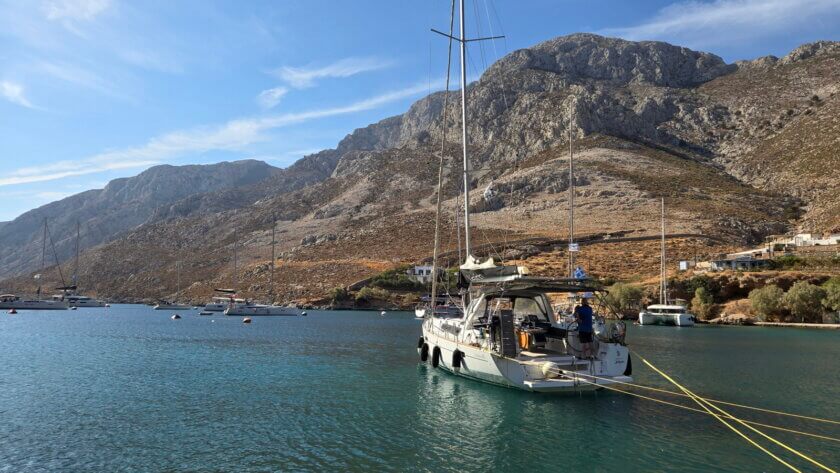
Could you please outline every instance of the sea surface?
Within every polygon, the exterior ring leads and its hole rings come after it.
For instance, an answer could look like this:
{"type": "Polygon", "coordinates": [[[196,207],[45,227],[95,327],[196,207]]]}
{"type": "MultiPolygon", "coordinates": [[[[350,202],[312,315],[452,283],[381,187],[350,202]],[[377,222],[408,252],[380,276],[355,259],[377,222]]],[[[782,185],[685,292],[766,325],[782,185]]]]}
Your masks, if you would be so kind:
{"type": "MultiPolygon", "coordinates": [[[[455,377],[420,363],[415,349],[421,326],[408,312],[309,312],[308,317],[256,318],[247,326],[238,317],[198,316],[196,311],[178,311],[184,318],[173,322],[170,312],[118,304],[110,308],[52,312],[21,311],[16,315],[0,314],[0,471],[403,471],[734,472],[789,471],[711,417],[614,392],[559,395],[531,394],[455,377]]],[[[781,328],[701,327],[629,327],[628,345],[695,392],[718,399],[835,419],[840,418],[840,332],[781,328]]],[[[840,443],[764,430],[832,468],[840,468],[840,443]]],[[[745,418],[840,438],[840,426],[727,408],[745,418]]],[[[634,376],[640,384],[669,388],[669,384],[634,357],[634,376]]],[[[784,453],[804,471],[819,471],[805,461],[784,453]]],[[[671,397],[670,401],[691,405],[691,400],[671,397]]]]}

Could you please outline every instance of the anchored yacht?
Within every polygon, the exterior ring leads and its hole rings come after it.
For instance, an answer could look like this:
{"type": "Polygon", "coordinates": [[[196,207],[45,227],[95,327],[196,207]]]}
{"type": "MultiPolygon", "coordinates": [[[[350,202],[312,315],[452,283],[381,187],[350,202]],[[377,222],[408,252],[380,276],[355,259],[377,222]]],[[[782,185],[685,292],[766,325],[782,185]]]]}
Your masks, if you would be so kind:
{"type": "Polygon", "coordinates": [[[42,310],[64,310],[68,309],[68,305],[65,301],[30,299],[21,299],[19,296],[11,294],[7,294],[3,295],[0,295],[0,309],[42,310]]]}
{"type": "Polygon", "coordinates": [[[560,279],[528,276],[527,269],[522,267],[482,265],[481,270],[469,269],[470,264],[464,264],[461,272],[469,282],[471,300],[462,318],[425,317],[417,349],[421,359],[454,374],[494,384],[537,392],[583,391],[620,383],[632,382],[632,371],[628,349],[624,343],[624,324],[618,320],[593,338],[593,359],[582,359],[583,350],[578,338],[577,323],[569,319],[554,321],[550,295],[589,292],[598,297],[603,293],[600,287],[588,280],[560,279]]]}
{"type": "Polygon", "coordinates": [[[297,316],[298,312],[296,309],[292,308],[274,305],[252,304],[242,304],[244,305],[230,307],[224,310],[224,314],[230,316],[297,316]]]}
{"type": "Polygon", "coordinates": [[[162,300],[160,300],[153,308],[153,310],[191,310],[193,306],[162,300]]]}
{"type": "Polygon", "coordinates": [[[70,307],[95,308],[105,307],[108,305],[103,301],[86,296],[72,293],[70,294],[58,294],[53,296],[53,301],[64,301],[70,307]]]}
{"type": "Polygon", "coordinates": [[[212,302],[205,305],[203,309],[204,311],[215,312],[223,312],[232,305],[235,306],[245,305],[247,303],[244,299],[232,297],[224,297],[218,296],[212,298],[212,302]]]}
{"type": "Polygon", "coordinates": [[[695,316],[689,313],[685,306],[677,304],[669,304],[668,296],[667,277],[665,233],[665,207],[664,198],[661,201],[661,252],[659,304],[650,305],[644,310],[640,312],[638,321],[640,325],[658,325],[691,326],[695,325],[695,316]]]}
{"type": "Polygon", "coordinates": [[[695,317],[687,311],[686,307],[680,305],[657,304],[648,306],[645,311],[639,312],[639,325],[664,325],[687,326],[693,326],[695,317]]]}

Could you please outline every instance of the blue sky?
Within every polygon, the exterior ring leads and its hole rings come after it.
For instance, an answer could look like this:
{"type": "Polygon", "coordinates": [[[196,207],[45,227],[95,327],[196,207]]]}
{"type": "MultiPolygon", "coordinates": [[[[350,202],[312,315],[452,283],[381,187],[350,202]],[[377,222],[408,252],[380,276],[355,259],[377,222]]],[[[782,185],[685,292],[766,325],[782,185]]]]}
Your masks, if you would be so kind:
{"type": "MultiPolygon", "coordinates": [[[[445,40],[430,33],[429,28],[447,29],[449,0],[331,1],[254,1],[0,0],[0,213],[0,221],[11,219],[31,208],[91,188],[100,188],[112,178],[134,175],[154,164],[208,163],[247,158],[261,159],[277,166],[287,166],[305,154],[333,146],[354,129],[404,111],[415,100],[440,86],[445,69],[445,40]]],[[[728,61],[770,54],[783,55],[801,43],[822,39],[840,40],[840,0],[753,0],[677,1],[467,0],[469,34],[505,32],[506,40],[485,45],[484,59],[476,46],[471,49],[470,77],[477,77],[485,66],[504,53],[564,34],[585,31],[633,39],[662,40],[718,54],[728,61]]]]}

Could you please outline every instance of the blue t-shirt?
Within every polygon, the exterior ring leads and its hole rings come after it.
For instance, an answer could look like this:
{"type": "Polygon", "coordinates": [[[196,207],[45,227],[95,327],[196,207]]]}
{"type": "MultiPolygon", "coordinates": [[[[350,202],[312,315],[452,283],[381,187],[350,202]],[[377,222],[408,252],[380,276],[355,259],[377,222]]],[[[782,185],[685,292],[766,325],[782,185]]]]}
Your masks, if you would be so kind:
{"type": "Polygon", "coordinates": [[[579,320],[578,323],[578,332],[593,332],[593,311],[591,306],[585,305],[576,306],[575,313],[579,320]]]}

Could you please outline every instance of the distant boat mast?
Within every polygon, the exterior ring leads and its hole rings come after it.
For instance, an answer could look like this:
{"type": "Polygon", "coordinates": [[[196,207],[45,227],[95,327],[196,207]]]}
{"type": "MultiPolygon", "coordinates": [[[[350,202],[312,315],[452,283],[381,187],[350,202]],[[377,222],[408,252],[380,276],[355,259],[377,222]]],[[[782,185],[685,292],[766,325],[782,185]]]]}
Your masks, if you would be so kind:
{"type": "Polygon", "coordinates": [[[573,145],[574,99],[569,102],[569,183],[568,187],[569,213],[569,246],[568,250],[569,256],[569,277],[575,278],[575,257],[576,249],[574,246],[574,205],[575,191],[574,176],[573,145]]]}
{"type": "Polygon", "coordinates": [[[665,230],[665,213],[664,196],[661,200],[661,257],[660,280],[660,304],[668,305],[667,294],[667,280],[666,257],[665,230]]]}

